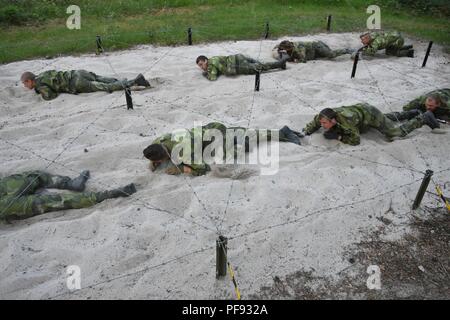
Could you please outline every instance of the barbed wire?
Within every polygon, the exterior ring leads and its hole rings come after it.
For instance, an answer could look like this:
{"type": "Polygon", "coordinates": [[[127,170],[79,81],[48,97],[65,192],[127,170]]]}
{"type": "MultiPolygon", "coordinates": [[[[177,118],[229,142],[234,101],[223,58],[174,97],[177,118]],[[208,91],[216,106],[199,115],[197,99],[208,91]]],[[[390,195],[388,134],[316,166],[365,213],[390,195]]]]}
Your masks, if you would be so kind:
{"type": "MultiPolygon", "coordinates": [[[[401,188],[408,186],[421,180],[421,178],[407,184],[399,186],[394,190],[389,191],[364,200],[355,201],[350,203],[328,208],[321,209],[310,213],[298,219],[266,227],[266,228],[230,237],[229,240],[240,238],[268,229],[297,222],[313,215],[320,214],[327,211],[342,208],[378,198],[394,192],[401,188]]],[[[159,264],[151,266],[135,272],[122,275],[105,280],[91,285],[83,289],[93,288],[100,285],[140,273],[145,272],[172,262],[178,261],[186,257],[194,254],[203,252],[214,247],[213,245],[212,246],[197,250],[182,256],[174,258],[159,264]]],[[[217,232],[218,235],[222,234],[220,230],[228,209],[231,195],[232,193],[234,181],[232,181],[229,192],[226,207],[219,228],[215,223],[216,231],[209,229],[211,231],[217,232]]],[[[248,126],[250,125],[255,99],[255,91],[254,93],[248,119],[248,126]]],[[[397,168],[406,169],[406,167],[394,166],[381,163],[366,159],[359,159],[379,165],[384,165],[397,168]]],[[[49,166],[53,164],[62,165],[55,161],[62,155],[62,152],[54,159],[52,160],[41,158],[47,161],[51,161],[49,166]]],[[[319,111],[313,107],[295,94],[291,92],[289,92],[310,107],[315,111],[319,111]]],[[[200,204],[203,204],[191,185],[187,183],[196,197],[200,204]]],[[[63,151],[67,150],[67,148],[85,132],[83,132],[70,141],[71,142],[63,151]]],[[[167,52],[165,56],[161,57],[155,64],[159,62],[175,48],[173,48],[167,52]]],[[[205,206],[203,205],[203,209],[209,218],[214,222],[214,221],[209,215],[205,206]]],[[[109,60],[106,58],[111,68],[115,74],[117,74],[109,60]]],[[[408,170],[421,173],[422,172],[411,167],[408,170]]],[[[52,299],[68,294],[69,293],[64,293],[51,298],[52,299]]],[[[261,38],[258,59],[261,52],[262,40],[261,38]]],[[[145,117],[143,113],[141,115],[149,125],[149,121],[145,117]]],[[[436,172],[444,172],[450,170],[450,168],[436,172]]],[[[269,75],[268,78],[275,82],[269,75]]],[[[3,142],[7,141],[2,138],[0,138],[3,142]]],[[[8,141],[7,144],[14,145],[8,141]]],[[[299,209],[298,208],[295,214],[296,215],[299,209]]],[[[94,124],[95,120],[90,125],[94,124]]],[[[348,154],[342,153],[348,156],[348,154]]],[[[90,127],[88,126],[86,130],[90,127]]],[[[79,291],[74,292],[78,293],[79,291]]]]}

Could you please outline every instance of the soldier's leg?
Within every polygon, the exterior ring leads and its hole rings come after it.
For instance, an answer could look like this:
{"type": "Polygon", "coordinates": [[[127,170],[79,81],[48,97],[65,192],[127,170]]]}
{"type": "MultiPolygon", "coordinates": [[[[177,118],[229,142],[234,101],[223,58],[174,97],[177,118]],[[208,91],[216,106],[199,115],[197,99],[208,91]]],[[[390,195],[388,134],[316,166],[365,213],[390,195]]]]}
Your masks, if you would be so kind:
{"type": "Polygon", "coordinates": [[[393,43],[387,47],[385,51],[386,55],[389,55],[400,56],[398,55],[402,53],[400,52],[408,52],[408,50],[402,50],[402,48],[404,44],[404,40],[400,35],[397,40],[393,43]]]}
{"type": "Polygon", "coordinates": [[[24,196],[19,198],[10,204],[12,196],[2,197],[0,200],[0,219],[15,218],[25,218],[49,212],[70,209],[88,208],[107,199],[122,197],[126,197],[136,192],[135,184],[130,184],[124,187],[102,192],[89,192],[69,194],[59,194],[37,195],[24,196]]]}
{"type": "Polygon", "coordinates": [[[327,45],[323,42],[322,41],[318,41],[313,44],[315,58],[335,58],[336,56],[335,52],[327,45]]]}
{"type": "Polygon", "coordinates": [[[419,110],[415,109],[412,110],[399,112],[395,112],[387,113],[384,115],[389,119],[393,121],[401,121],[408,120],[412,119],[421,114],[421,113],[419,110]]]}
{"type": "Polygon", "coordinates": [[[423,121],[418,117],[417,117],[406,122],[399,126],[396,126],[394,122],[388,118],[376,108],[372,107],[371,112],[372,117],[371,126],[379,131],[389,138],[398,137],[403,137],[407,135],[414,130],[423,126],[423,121]]]}
{"type": "Polygon", "coordinates": [[[7,196],[19,196],[33,194],[37,189],[42,188],[42,180],[38,178],[46,173],[38,171],[33,171],[31,172],[25,172],[21,174],[16,174],[6,177],[1,180],[2,186],[7,196]]]}
{"type": "Polygon", "coordinates": [[[86,170],[81,173],[78,177],[73,179],[66,176],[54,175],[46,173],[41,176],[42,183],[42,187],[47,188],[51,188],[67,190],[76,191],[82,191],[85,189],[85,185],[90,176],[90,172],[86,170]]]}
{"type": "Polygon", "coordinates": [[[121,81],[116,79],[100,77],[93,73],[83,70],[77,70],[74,74],[72,81],[74,85],[76,92],[81,93],[86,93],[99,91],[103,91],[110,92],[124,90],[126,86],[131,86],[135,83],[132,81],[121,81]]]}

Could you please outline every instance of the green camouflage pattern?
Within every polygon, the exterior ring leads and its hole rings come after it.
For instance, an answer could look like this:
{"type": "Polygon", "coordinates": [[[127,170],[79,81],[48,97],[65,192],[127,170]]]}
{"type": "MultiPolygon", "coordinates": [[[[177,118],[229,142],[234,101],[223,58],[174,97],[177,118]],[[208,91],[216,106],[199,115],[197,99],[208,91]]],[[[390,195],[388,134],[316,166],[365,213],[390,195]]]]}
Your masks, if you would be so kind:
{"type": "MultiPolygon", "coordinates": [[[[243,127],[227,127],[223,124],[218,122],[211,122],[204,126],[196,127],[189,130],[186,130],[178,134],[176,132],[163,135],[152,142],[151,144],[160,144],[164,146],[170,155],[176,146],[185,143],[191,143],[191,146],[194,146],[194,139],[199,139],[196,141],[202,141],[202,151],[212,142],[210,141],[203,141],[203,137],[206,131],[212,129],[218,129],[222,134],[224,139],[223,144],[224,150],[223,150],[225,158],[227,156],[226,147],[226,136],[227,130],[242,130],[242,133],[259,137],[260,130],[253,130],[247,133],[247,129],[243,127]],[[186,136],[187,133],[190,136],[186,136]]],[[[210,171],[209,165],[205,163],[198,164],[194,164],[194,147],[191,148],[191,154],[186,155],[182,155],[180,165],[186,165],[192,169],[192,175],[197,176],[203,175],[210,171]]],[[[240,141],[244,143],[242,144],[236,141],[233,144],[233,149],[235,156],[240,148],[244,148],[248,151],[248,146],[247,141],[240,141]]],[[[267,130],[267,139],[271,139],[271,131],[267,130]]],[[[280,141],[289,141],[284,138],[280,136],[280,141]]]]}
{"type": "Polygon", "coordinates": [[[125,86],[129,86],[134,83],[131,81],[120,81],[114,78],[110,78],[99,76],[94,73],[83,70],[59,71],[51,70],[39,74],[36,78],[35,91],[39,94],[46,100],[51,100],[56,98],[59,93],[71,93],[69,94],[86,93],[100,91],[112,92],[114,91],[123,90],[125,86]]]}
{"type": "MultiPolygon", "coordinates": [[[[307,61],[314,60],[320,58],[325,58],[332,59],[338,56],[349,53],[348,50],[344,49],[332,50],[328,45],[321,41],[302,41],[298,42],[293,42],[294,48],[292,52],[288,61],[306,63],[307,61]]],[[[278,51],[279,45],[274,47],[274,55],[277,54],[278,56],[278,51]]],[[[280,57],[274,56],[277,60],[280,57]]]]}
{"type": "Polygon", "coordinates": [[[416,109],[422,112],[427,112],[425,102],[428,95],[435,94],[439,95],[443,102],[443,105],[440,106],[433,112],[436,118],[445,120],[449,120],[450,116],[450,89],[446,88],[434,90],[407,103],[402,109],[406,111],[416,109]]]}
{"type": "Polygon", "coordinates": [[[372,56],[378,51],[381,50],[386,49],[386,54],[391,55],[397,55],[397,52],[402,48],[404,44],[404,40],[400,33],[396,31],[389,32],[371,32],[370,35],[372,40],[369,45],[362,50],[362,54],[372,56]]]}
{"type": "Polygon", "coordinates": [[[237,55],[223,56],[215,56],[208,59],[208,67],[205,75],[208,80],[215,81],[221,75],[231,76],[238,75],[244,75],[255,74],[259,72],[267,71],[273,69],[280,68],[281,64],[279,62],[267,63],[262,63],[254,59],[241,54],[235,54],[237,55]]]}
{"type": "Polygon", "coordinates": [[[98,203],[96,193],[86,192],[82,193],[58,194],[34,194],[39,188],[61,188],[66,180],[71,178],[54,175],[39,171],[33,171],[20,174],[16,174],[0,179],[0,219],[18,218],[22,219],[52,211],[71,209],[85,208],[90,207],[98,203]]]}
{"type": "MultiPolygon", "coordinates": [[[[418,117],[410,120],[397,127],[394,122],[389,119],[378,109],[366,103],[360,103],[354,105],[341,107],[332,109],[337,112],[337,123],[331,130],[335,130],[341,138],[340,141],[346,144],[355,145],[360,144],[360,133],[367,132],[370,128],[374,128],[389,138],[398,137],[404,137],[412,131],[423,126],[423,121],[418,117]]],[[[316,115],[313,121],[307,124],[304,130],[307,134],[311,134],[318,130],[321,126],[319,119],[319,115],[316,115]]]]}

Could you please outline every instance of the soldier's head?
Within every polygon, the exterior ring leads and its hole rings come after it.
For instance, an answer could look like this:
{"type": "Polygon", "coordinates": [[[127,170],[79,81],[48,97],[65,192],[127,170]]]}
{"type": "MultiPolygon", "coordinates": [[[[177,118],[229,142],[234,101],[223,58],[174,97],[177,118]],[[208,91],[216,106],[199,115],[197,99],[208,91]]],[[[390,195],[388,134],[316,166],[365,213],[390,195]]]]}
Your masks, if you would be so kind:
{"type": "Polygon", "coordinates": [[[169,157],[165,148],[160,144],[152,144],[143,150],[144,157],[155,163],[160,163],[165,161],[169,159],[169,157]]]}
{"type": "Polygon", "coordinates": [[[361,33],[360,37],[362,44],[365,46],[369,45],[372,39],[371,38],[370,32],[367,32],[362,34],[361,33]]]}
{"type": "Polygon", "coordinates": [[[324,108],[319,114],[319,120],[321,124],[322,127],[326,130],[328,130],[335,126],[337,122],[336,118],[337,114],[333,109],[329,108],[324,108]]]}
{"type": "Polygon", "coordinates": [[[425,105],[428,112],[429,111],[433,112],[439,107],[443,104],[442,100],[440,96],[436,94],[432,94],[428,95],[425,101],[425,105]]]}
{"type": "Polygon", "coordinates": [[[24,72],[21,77],[21,81],[26,88],[30,89],[34,89],[35,85],[35,81],[36,77],[32,72],[24,72]]]}
{"type": "Polygon", "coordinates": [[[196,58],[196,63],[203,71],[207,71],[208,67],[208,58],[206,56],[202,55],[201,55],[196,58]]]}
{"type": "Polygon", "coordinates": [[[294,43],[288,40],[283,40],[278,46],[278,50],[281,51],[286,51],[287,54],[291,56],[294,48],[294,43]]]}

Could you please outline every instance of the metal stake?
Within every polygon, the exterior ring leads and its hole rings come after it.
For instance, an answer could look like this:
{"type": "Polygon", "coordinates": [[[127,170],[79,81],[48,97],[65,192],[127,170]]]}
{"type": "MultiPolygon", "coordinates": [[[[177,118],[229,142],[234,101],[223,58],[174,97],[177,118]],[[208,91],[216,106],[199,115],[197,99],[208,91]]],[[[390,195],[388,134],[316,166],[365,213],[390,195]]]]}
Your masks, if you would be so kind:
{"type": "Polygon", "coordinates": [[[425,175],[418,192],[414,201],[413,207],[413,210],[417,209],[420,205],[424,195],[428,187],[430,181],[433,174],[433,171],[431,170],[426,170],[426,171],[425,175]]]}
{"type": "Polygon", "coordinates": [[[216,278],[219,278],[227,275],[227,238],[223,236],[219,236],[219,237],[216,241],[216,278]]]}
{"type": "Polygon", "coordinates": [[[430,53],[433,43],[433,41],[430,41],[427,50],[422,66],[423,69],[425,67],[430,53]]]}

